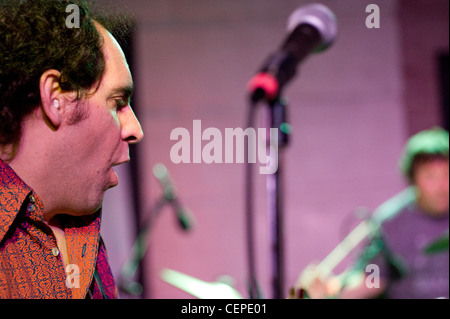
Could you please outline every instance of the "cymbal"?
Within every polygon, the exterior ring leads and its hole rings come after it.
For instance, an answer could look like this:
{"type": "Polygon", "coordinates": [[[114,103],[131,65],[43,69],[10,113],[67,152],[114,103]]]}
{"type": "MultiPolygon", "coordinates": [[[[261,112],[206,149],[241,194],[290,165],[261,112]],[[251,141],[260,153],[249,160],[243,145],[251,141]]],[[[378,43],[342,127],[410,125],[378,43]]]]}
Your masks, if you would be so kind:
{"type": "Polygon", "coordinates": [[[228,284],[223,282],[206,282],[174,270],[167,269],[163,269],[160,274],[161,279],[166,282],[196,297],[200,299],[243,299],[241,295],[232,287],[228,284]]]}
{"type": "Polygon", "coordinates": [[[449,250],[449,230],[446,230],[443,235],[442,235],[438,238],[429,244],[424,248],[424,252],[427,254],[431,254],[444,252],[449,250]]]}

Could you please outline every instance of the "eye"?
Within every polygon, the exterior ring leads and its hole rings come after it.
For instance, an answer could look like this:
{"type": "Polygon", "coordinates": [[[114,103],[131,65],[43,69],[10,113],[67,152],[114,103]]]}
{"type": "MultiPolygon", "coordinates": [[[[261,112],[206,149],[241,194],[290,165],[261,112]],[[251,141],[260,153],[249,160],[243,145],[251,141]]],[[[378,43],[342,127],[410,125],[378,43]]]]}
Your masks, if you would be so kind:
{"type": "Polygon", "coordinates": [[[129,101],[125,99],[115,99],[116,107],[117,110],[120,110],[125,107],[129,104],[129,101]]]}

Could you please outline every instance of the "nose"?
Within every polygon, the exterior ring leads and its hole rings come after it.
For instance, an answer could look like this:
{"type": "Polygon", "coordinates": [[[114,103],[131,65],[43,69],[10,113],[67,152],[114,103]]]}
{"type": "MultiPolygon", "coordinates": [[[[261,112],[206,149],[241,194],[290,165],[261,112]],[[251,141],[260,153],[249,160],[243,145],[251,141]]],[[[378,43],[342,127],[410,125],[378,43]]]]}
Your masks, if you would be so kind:
{"type": "Polygon", "coordinates": [[[121,130],[121,136],[123,140],[130,144],[135,144],[139,142],[143,139],[144,135],[142,128],[139,121],[136,116],[131,107],[129,106],[125,111],[124,109],[120,116],[121,130]]]}

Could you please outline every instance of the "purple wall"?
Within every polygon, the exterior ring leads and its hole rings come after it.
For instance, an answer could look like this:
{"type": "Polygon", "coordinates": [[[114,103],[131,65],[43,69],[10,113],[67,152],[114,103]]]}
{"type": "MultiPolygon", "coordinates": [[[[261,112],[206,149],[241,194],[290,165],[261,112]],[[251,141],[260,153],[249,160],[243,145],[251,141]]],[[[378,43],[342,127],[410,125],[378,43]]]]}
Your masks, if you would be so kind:
{"type": "MultiPolygon", "coordinates": [[[[158,275],[163,268],[173,269],[206,281],[215,281],[220,275],[227,274],[232,276],[240,293],[246,297],[247,267],[245,235],[244,194],[244,166],[240,164],[172,164],[169,151],[176,142],[169,139],[171,131],[180,126],[192,131],[192,120],[201,119],[203,128],[216,127],[223,133],[226,128],[244,127],[247,108],[245,86],[265,58],[279,46],[285,35],[285,27],[288,15],[306,1],[280,0],[243,0],[137,1],[126,1],[129,11],[136,15],[139,27],[135,40],[137,72],[133,75],[138,88],[139,114],[146,138],[140,143],[140,180],[144,197],[143,207],[148,211],[162,191],[152,173],[152,166],[160,161],[168,167],[180,193],[180,198],[196,217],[196,228],[190,233],[183,233],[178,227],[171,211],[165,208],[154,225],[145,271],[149,298],[189,298],[193,297],[161,281],[158,275]]],[[[285,194],[286,288],[294,283],[300,271],[312,262],[321,260],[333,249],[356,222],[352,215],[356,208],[363,206],[372,210],[405,186],[397,170],[397,162],[402,147],[410,132],[412,119],[417,122],[405,96],[411,86],[405,67],[405,36],[412,37],[411,32],[403,32],[402,9],[397,1],[323,0],[338,17],[339,37],[334,46],[324,53],[312,56],[301,66],[299,76],[284,92],[289,101],[289,114],[293,132],[290,145],[285,154],[285,194]],[[367,29],[365,7],[371,3],[378,3],[381,14],[381,29],[367,29]]],[[[117,274],[126,257],[133,238],[131,204],[127,195],[129,182],[125,169],[120,172],[121,185],[106,196],[103,231],[113,270],[117,274]]],[[[258,277],[265,296],[271,297],[270,274],[269,222],[266,210],[265,176],[256,174],[256,230],[258,277]]],[[[437,111],[422,124],[438,124],[437,111]]],[[[448,28],[446,42],[436,35],[436,41],[448,49],[448,28]]],[[[434,95],[429,102],[439,109],[439,99],[434,95]]],[[[418,25],[426,25],[436,12],[418,25]]],[[[428,65],[434,61],[420,61],[428,65]]]]}

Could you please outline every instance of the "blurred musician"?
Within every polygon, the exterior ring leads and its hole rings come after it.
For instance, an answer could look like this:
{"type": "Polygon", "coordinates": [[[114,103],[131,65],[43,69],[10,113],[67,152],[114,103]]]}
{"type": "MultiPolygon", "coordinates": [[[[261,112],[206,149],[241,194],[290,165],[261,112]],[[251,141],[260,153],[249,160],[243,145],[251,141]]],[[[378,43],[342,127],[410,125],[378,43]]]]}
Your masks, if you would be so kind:
{"type": "Polygon", "coordinates": [[[407,189],[382,205],[374,213],[370,220],[376,231],[368,235],[370,239],[350,270],[339,276],[322,275],[321,270],[310,265],[300,278],[308,278],[300,284],[308,297],[313,298],[372,298],[376,297],[396,299],[435,298],[449,298],[449,264],[448,241],[449,215],[449,133],[439,127],[420,132],[408,140],[400,162],[400,169],[410,185],[407,189]]]}

